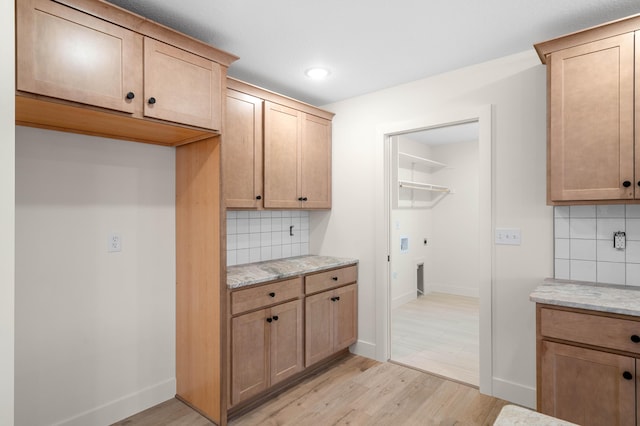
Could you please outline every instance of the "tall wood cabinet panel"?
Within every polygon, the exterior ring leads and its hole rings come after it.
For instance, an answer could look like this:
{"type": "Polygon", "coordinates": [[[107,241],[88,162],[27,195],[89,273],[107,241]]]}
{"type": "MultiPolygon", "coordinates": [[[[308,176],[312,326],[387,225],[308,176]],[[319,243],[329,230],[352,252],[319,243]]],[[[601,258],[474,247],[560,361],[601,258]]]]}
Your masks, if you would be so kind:
{"type": "Polygon", "coordinates": [[[264,208],[299,208],[302,200],[299,194],[300,170],[300,149],[299,142],[301,135],[301,112],[297,110],[270,102],[265,102],[264,143],[264,208]]]}
{"type": "Polygon", "coordinates": [[[640,16],[635,15],[537,44],[535,47],[543,64],[547,65],[548,118],[547,181],[547,202],[552,205],[589,204],[640,203],[640,155],[638,130],[640,103],[640,48],[640,16]]]}
{"type": "Polygon", "coordinates": [[[169,45],[146,37],[144,43],[144,116],[220,131],[221,127],[221,108],[222,90],[221,67],[217,63],[169,45]]]}
{"type": "Polygon", "coordinates": [[[303,203],[303,207],[314,209],[331,208],[331,139],[331,121],[305,113],[303,121],[300,154],[301,171],[300,176],[300,195],[306,199],[303,203]]]}
{"type": "Polygon", "coordinates": [[[263,100],[228,88],[226,100],[226,123],[224,135],[223,157],[224,195],[226,206],[232,208],[257,208],[262,206],[263,190],[263,100]]]}
{"type": "Polygon", "coordinates": [[[135,112],[137,102],[127,99],[126,94],[130,92],[142,95],[142,35],[51,1],[31,0],[21,0],[16,4],[17,22],[17,90],[39,94],[130,113],[135,112]]]}
{"type": "Polygon", "coordinates": [[[634,34],[625,34],[551,53],[548,59],[549,79],[550,137],[549,154],[550,193],[552,201],[582,200],[629,199],[634,198],[634,134],[633,130],[634,110],[634,34]]]}

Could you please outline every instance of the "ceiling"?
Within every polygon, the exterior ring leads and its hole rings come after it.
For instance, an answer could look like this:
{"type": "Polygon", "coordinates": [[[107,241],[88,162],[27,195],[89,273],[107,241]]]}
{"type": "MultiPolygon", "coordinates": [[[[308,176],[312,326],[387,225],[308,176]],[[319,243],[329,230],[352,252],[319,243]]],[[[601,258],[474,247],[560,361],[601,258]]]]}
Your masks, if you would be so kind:
{"type": "Polygon", "coordinates": [[[317,105],[322,105],[530,49],[535,43],[640,12],[640,1],[635,0],[367,0],[141,0],[108,0],[113,3],[241,57],[229,67],[229,75],[259,86],[317,105]],[[332,72],[327,79],[320,81],[311,80],[304,75],[305,70],[316,66],[325,66],[332,72]]]}

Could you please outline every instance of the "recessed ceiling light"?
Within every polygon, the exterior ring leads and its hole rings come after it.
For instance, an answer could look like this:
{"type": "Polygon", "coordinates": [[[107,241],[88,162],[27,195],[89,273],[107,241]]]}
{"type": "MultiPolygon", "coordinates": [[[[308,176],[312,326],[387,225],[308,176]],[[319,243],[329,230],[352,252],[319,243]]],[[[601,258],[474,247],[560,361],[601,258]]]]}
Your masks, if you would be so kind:
{"type": "Polygon", "coordinates": [[[320,80],[325,78],[330,74],[329,70],[325,68],[315,67],[316,68],[311,68],[305,71],[305,75],[310,78],[313,79],[320,80]]]}

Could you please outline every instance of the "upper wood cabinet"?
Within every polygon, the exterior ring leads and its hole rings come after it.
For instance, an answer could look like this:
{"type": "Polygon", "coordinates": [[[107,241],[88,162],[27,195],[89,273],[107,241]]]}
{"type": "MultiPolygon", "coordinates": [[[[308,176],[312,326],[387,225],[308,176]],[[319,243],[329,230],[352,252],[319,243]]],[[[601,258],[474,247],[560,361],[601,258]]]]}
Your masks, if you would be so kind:
{"type": "Polygon", "coordinates": [[[331,209],[331,121],[333,114],[269,91],[229,78],[227,82],[227,114],[224,138],[225,142],[224,167],[229,171],[225,175],[225,201],[228,208],[317,209],[331,209]],[[256,131],[258,110],[262,112],[263,134],[256,131]],[[250,98],[239,98],[240,93],[250,98]],[[264,177],[260,184],[258,176],[264,177]],[[253,143],[253,150],[248,146],[253,143]],[[231,180],[232,176],[238,179],[231,180]]]}
{"type": "Polygon", "coordinates": [[[640,154],[633,156],[638,138],[634,131],[634,109],[639,107],[638,97],[634,90],[635,82],[640,81],[640,53],[636,52],[635,46],[640,37],[634,30],[640,28],[640,19],[635,17],[594,28],[535,45],[543,63],[547,63],[548,107],[548,204],[571,204],[577,202],[603,203],[618,202],[633,202],[640,197],[640,154]]]}
{"type": "Polygon", "coordinates": [[[262,205],[263,191],[263,126],[263,100],[228,88],[226,100],[226,123],[224,135],[223,155],[224,159],[222,163],[224,180],[224,198],[227,207],[236,208],[257,208],[262,205]]]}
{"type": "Polygon", "coordinates": [[[16,123],[167,145],[178,145],[206,138],[221,132],[223,89],[227,66],[237,58],[102,1],[74,0],[26,0],[16,2],[17,30],[17,95],[24,98],[16,99],[16,123]]]}

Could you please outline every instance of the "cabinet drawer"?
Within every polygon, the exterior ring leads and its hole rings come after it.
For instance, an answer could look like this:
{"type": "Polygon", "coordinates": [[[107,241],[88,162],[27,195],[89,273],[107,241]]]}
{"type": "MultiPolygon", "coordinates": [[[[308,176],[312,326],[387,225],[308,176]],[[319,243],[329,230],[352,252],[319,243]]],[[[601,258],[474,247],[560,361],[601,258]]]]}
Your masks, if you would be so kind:
{"type": "Polygon", "coordinates": [[[233,315],[244,312],[265,307],[293,299],[298,298],[302,296],[302,286],[301,277],[288,280],[282,281],[231,292],[231,314],[233,315]]]}
{"type": "Polygon", "coordinates": [[[356,282],[357,280],[357,266],[351,266],[310,275],[305,277],[305,293],[309,294],[318,292],[356,282]]]}
{"type": "Polygon", "coordinates": [[[540,308],[540,334],[545,337],[554,338],[629,352],[640,353],[640,343],[635,343],[632,339],[640,340],[640,322],[622,319],[544,308],[540,308]]]}

